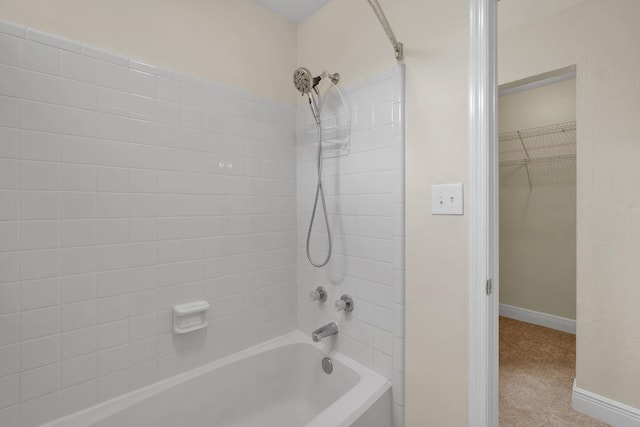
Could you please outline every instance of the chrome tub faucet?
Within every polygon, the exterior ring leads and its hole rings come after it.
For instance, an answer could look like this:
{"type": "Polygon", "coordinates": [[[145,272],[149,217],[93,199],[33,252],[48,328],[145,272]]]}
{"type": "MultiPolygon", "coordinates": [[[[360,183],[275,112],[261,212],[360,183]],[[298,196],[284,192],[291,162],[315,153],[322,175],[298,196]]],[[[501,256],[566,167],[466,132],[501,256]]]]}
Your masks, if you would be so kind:
{"type": "Polygon", "coordinates": [[[317,329],[312,332],[312,336],[313,342],[319,342],[323,339],[329,336],[334,335],[338,333],[338,326],[335,322],[331,322],[317,329]]]}

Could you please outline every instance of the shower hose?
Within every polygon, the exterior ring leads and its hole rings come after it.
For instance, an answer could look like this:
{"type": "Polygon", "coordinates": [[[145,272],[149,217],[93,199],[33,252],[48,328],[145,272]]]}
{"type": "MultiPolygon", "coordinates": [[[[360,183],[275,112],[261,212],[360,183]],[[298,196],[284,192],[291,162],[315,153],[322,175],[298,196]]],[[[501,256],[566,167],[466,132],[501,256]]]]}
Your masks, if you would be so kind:
{"type": "Polygon", "coordinates": [[[320,121],[320,113],[317,105],[316,107],[316,111],[313,111],[313,105],[312,110],[316,119],[318,146],[316,163],[317,171],[317,180],[315,196],[313,207],[306,240],[306,252],[309,262],[316,267],[324,267],[329,261],[332,254],[332,240],[323,187],[322,180],[322,133],[320,121]],[[313,258],[310,251],[310,243],[311,235],[317,211],[319,198],[321,201],[323,212],[327,233],[328,249],[326,257],[322,262],[316,262],[313,258]]]}

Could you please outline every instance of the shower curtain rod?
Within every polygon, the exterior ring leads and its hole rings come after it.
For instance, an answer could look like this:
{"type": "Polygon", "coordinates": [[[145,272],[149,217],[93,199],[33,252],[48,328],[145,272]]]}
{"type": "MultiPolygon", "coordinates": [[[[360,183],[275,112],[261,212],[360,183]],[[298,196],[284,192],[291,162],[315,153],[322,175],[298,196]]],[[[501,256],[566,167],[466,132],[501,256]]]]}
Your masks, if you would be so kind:
{"type": "Polygon", "coordinates": [[[367,0],[376,15],[388,37],[394,49],[396,60],[401,61],[403,58],[403,44],[397,40],[393,31],[380,5],[377,0],[367,0]]]}

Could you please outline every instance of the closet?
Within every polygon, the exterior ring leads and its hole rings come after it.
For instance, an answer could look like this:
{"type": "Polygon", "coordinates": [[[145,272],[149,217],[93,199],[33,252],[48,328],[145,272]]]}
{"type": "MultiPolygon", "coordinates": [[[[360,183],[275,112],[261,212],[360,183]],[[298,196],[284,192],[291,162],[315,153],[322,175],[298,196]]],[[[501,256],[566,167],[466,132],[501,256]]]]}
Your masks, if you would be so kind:
{"type": "Polygon", "coordinates": [[[575,79],[551,85],[505,95],[500,98],[499,173],[500,185],[500,314],[554,328],[549,322],[559,320],[561,324],[554,327],[572,333],[575,327],[576,263],[576,176],[577,130],[575,118],[575,79]]]}

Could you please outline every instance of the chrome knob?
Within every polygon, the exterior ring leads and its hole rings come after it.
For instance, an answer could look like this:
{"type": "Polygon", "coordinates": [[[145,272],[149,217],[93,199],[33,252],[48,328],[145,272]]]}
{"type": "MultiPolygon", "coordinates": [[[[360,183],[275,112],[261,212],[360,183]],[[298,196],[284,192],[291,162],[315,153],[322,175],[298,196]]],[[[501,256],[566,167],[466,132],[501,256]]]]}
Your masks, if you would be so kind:
{"type": "Polygon", "coordinates": [[[354,305],[353,298],[348,295],[342,295],[340,299],[335,302],[335,307],[337,311],[341,311],[344,310],[345,312],[349,312],[353,311],[354,305]]]}
{"type": "Polygon", "coordinates": [[[316,301],[325,302],[327,298],[327,293],[324,287],[320,286],[318,286],[314,291],[310,292],[309,296],[312,301],[316,301]]]}

